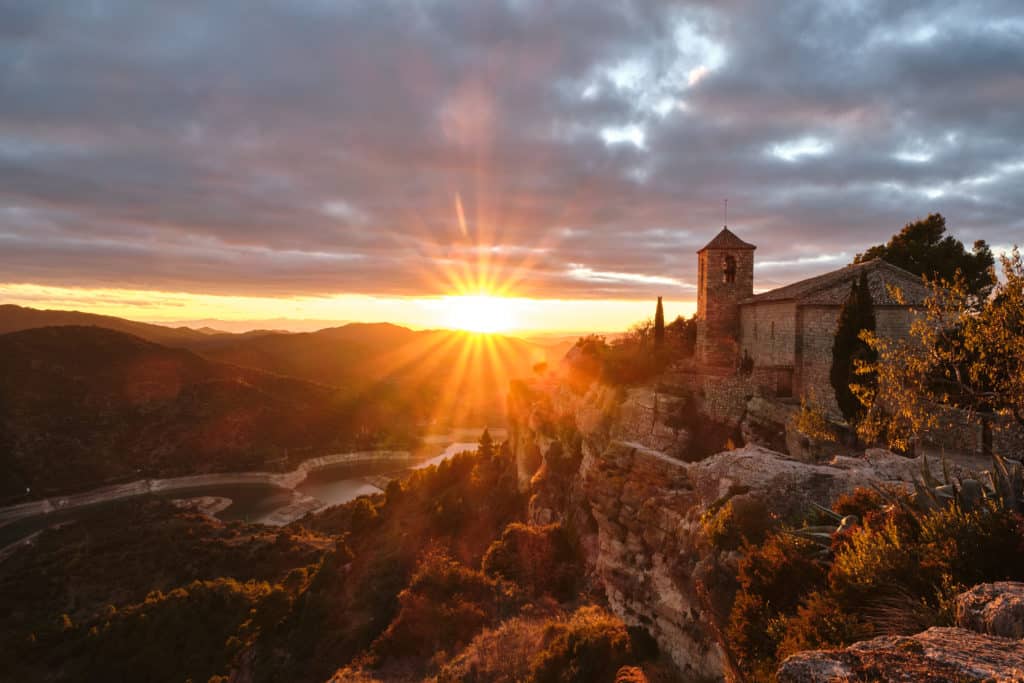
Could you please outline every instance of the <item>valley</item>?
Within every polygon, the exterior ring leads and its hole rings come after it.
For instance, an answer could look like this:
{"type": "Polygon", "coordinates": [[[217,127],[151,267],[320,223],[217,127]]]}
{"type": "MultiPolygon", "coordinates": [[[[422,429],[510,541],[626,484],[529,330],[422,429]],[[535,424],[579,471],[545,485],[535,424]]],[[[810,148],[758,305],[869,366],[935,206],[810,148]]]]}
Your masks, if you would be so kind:
{"type": "MultiPolygon", "coordinates": [[[[226,504],[213,515],[221,520],[281,526],[292,522],[306,514],[349,502],[360,496],[380,493],[387,481],[407,475],[410,471],[437,465],[461,452],[475,450],[477,442],[454,440],[483,432],[483,428],[461,428],[444,435],[434,434],[424,437],[423,444],[414,451],[389,451],[345,453],[306,461],[288,473],[244,472],[191,476],[162,480],[145,480],[49,499],[0,508],[0,554],[6,548],[41,530],[75,521],[87,513],[123,500],[147,496],[182,502],[208,497],[224,500],[226,504]]],[[[505,439],[506,429],[492,430],[496,438],[505,439]]]]}

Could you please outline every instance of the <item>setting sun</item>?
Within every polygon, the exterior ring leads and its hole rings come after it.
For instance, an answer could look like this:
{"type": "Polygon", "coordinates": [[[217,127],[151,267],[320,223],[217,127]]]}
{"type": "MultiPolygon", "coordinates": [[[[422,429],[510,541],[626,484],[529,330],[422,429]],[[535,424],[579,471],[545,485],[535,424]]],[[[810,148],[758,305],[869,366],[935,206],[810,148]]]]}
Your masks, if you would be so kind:
{"type": "Polygon", "coordinates": [[[511,300],[496,296],[480,295],[447,296],[443,301],[445,312],[445,326],[467,331],[482,333],[492,333],[506,331],[516,326],[515,314],[511,300]]]}

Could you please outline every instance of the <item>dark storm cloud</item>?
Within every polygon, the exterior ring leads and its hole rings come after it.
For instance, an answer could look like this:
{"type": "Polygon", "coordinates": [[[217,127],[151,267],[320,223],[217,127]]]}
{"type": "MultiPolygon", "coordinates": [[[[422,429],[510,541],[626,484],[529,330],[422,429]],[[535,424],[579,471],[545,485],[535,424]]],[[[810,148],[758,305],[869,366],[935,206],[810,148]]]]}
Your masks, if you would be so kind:
{"type": "Polygon", "coordinates": [[[0,281],[244,294],[420,293],[445,291],[465,276],[466,261],[524,293],[545,296],[692,296],[696,250],[719,229],[722,197],[730,197],[730,225],[758,247],[760,287],[837,267],[919,215],[941,210],[958,237],[1009,246],[1024,236],[1024,116],[1024,20],[1013,2],[573,3],[509,0],[505,3],[407,2],[73,2],[0,0],[0,281]]]}

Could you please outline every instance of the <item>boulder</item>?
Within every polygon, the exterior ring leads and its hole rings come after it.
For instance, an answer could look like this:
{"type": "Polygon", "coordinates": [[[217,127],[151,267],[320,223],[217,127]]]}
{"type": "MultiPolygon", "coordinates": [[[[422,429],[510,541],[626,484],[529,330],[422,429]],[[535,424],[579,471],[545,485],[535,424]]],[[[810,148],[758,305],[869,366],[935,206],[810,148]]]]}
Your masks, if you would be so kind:
{"type": "Polygon", "coordinates": [[[956,617],[958,626],[981,633],[1015,639],[1024,639],[1024,582],[997,582],[979,585],[958,596],[956,603],[956,617]]]}
{"type": "Polygon", "coordinates": [[[990,681],[994,683],[1019,683],[1024,680],[1024,594],[1024,583],[1000,582],[977,586],[957,597],[957,627],[936,627],[912,636],[883,636],[859,643],[842,650],[826,650],[802,652],[787,658],[776,673],[779,683],[838,683],[868,680],[881,682],[914,681],[932,682],[963,681],[990,681]]]}

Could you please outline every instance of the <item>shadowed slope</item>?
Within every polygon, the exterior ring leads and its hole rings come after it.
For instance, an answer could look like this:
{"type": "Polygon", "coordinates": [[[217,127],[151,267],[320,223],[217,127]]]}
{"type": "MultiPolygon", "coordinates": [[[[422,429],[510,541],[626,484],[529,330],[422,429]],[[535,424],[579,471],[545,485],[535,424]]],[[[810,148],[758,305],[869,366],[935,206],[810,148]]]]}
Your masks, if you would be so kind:
{"type": "Polygon", "coordinates": [[[387,398],[377,401],[369,412],[363,401],[323,385],[211,361],[185,350],[167,348],[119,332],[93,327],[52,327],[0,335],[0,466],[5,470],[3,497],[23,495],[28,485],[37,496],[142,476],[161,476],[252,469],[283,469],[303,458],[351,447],[373,445],[385,436],[412,432],[409,406],[387,398]]]}

